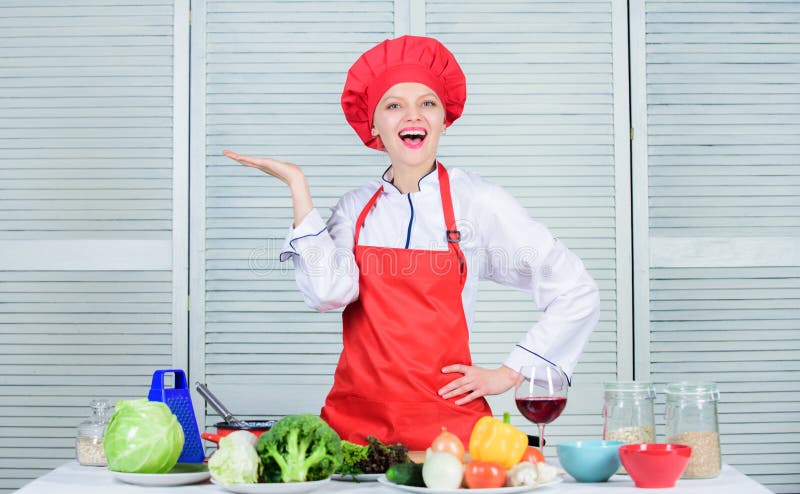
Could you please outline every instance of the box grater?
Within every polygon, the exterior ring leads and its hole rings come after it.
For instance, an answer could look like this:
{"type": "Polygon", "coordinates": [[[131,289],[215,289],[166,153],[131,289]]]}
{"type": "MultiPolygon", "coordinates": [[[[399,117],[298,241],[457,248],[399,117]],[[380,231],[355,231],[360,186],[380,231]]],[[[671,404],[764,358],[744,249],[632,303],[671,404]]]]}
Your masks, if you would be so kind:
{"type": "Polygon", "coordinates": [[[184,446],[178,461],[182,463],[199,463],[204,461],[205,453],[200,437],[185,373],[180,369],[162,369],[154,372],[148,398],[151,401],[164,402],[177,418],[182,427],[185,439],[184,446]],[[165,375],[174,374],[174,387],[165,386],[165,375]]]}

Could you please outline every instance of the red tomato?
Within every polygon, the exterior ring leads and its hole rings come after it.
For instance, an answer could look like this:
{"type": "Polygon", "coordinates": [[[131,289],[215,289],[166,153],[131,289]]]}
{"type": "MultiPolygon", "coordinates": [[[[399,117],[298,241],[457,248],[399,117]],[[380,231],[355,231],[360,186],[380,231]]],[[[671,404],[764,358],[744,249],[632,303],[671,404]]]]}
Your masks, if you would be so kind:
{"type": "Polygon", "coordinates": [[[496,488],[504,486],[506,478],[506,471],[502,464],[494,462],[486,462],[473,460],[466,464],[464,479],[468,488],[496,488]]]}
{"type": "Polygon", "coordinates": [[[524,452],[520,462],[526,461],[535,464],[541,462],[546,462],[542,452],[537,448],[533,446],[528,446],[524,452]]]}

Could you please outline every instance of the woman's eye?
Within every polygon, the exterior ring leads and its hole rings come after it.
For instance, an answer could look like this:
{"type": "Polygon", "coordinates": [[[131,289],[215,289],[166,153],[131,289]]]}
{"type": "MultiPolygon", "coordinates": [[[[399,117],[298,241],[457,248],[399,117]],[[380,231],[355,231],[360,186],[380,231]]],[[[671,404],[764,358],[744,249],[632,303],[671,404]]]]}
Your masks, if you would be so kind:
{"type": "Polygon", "coordinates": [[[433,107],[436,106],[436,102],[432,100],[428,100],[423,102],[423,106],[429,107],[433,107]]]}
{"type": "Polygon", "coordinates": [[[386,106],[387,109],[396,109],[400,107],[401,106],[397,103],[391,103],[386,106]]]}

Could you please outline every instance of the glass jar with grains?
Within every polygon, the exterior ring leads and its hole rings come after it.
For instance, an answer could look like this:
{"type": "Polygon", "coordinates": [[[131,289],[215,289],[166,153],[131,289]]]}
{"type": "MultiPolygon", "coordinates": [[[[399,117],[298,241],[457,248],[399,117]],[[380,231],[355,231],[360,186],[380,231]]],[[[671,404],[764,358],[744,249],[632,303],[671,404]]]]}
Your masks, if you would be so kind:
{"type": "Polygon", "coordinates": [[[108,422],[113,412],[113,407],[105,400],[93,400],[90,404],[93,413],[79,425],[76,440],[76,458],[81,465],[92,466],[107,466],[107,461],[104,452],[103,442],[105,430],[108,422]]]}
{"type": "MultiPolygon", "coordinates": [[[[603,410],[604,420],[603,438],[607,440],[616,440],[628,443],[655,443],[654,405],[655,393],[653,384],[648,382],[606,382],[604,386],[604,406],[603,410]]],[[[624,467],[620,466],[617,473],[626,474],[624,467]]]]}
{"type": "Polygon", "coordinates": [[[655,391],[653,384],[648,382],[606,382],[604,386],[604,425],[603,438],[607,440],[617,440],[629,443],[655,443],[654,408],[655,391]]]}
{"type": "Polygon", "coordinates": [[[718,409],[719,393],[715,383],[694,383],[683,382],[668,384],[665,390],[666,398],[665,421],[667,443],[684,444],[692,447],[692,453],[687,467],[681,478],[709,478],[717,476],[721,470],[721,457],[718,422],[718,409]]]}

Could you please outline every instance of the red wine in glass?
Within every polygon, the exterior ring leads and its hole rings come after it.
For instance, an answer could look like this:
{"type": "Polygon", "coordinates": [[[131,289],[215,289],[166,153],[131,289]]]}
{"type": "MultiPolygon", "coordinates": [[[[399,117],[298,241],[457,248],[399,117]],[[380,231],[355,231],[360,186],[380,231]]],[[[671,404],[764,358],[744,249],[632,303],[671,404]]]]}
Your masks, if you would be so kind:
{"type": "Polygon", "coordinates": [[[559,366],[548,361],[542,359],[529,366],[523,366],[519,372],[519,376],[515,391],[515,400],[517,408],[526,419],[538,426],[540,444],[544,445],[544,426],[560,416],[566,406],[569,383],[567,376],[559,366]]]}
{"type": "Polygon", "coordinates": [[[567,401],[566,397],[538,396],[526,397],[516,399],[516,405],[522,415],[531,422],[538,424],[547,424],[558,418],[566,406],[567,401]]]}

